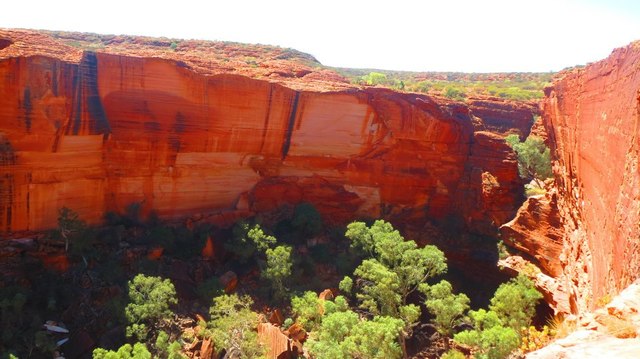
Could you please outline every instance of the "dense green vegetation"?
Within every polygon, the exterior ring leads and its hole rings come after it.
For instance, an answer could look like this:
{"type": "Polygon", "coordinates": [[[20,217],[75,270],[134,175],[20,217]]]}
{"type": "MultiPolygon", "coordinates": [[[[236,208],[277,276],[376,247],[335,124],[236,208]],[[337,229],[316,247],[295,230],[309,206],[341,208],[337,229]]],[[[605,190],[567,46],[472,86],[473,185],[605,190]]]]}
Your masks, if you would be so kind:
{"type": "Polygon", "coordinates": [[[465,331],[455,334],[454,341],[474,347],[477,351],[476,357],[480,359],[504,358],[519,347],[521,342],[520,333],[522,329],[528,327],[531,323],[532,318],[535,313],[535,306],[542,296],[535,288],[530,280],[522,275],[500,286],[495,293],[488,310],[482,309],[469,312],[469,316],[472,321],[474,329],[465,331]]]}
{"type": "Polygon", "coordinates": [[[234,357],[245,358],[258,358],[264,356],[265,348],[259,344],[257,337],[256,328],[260,321],[258,313],[252,311],[253,301],[249,296],[239,296],[235,294],[231,295],[222,295],[213,299],[213,304],[209,310],[210,320],[206,325],[206,336],[212,338],[215,344],[215,348],[225,349],[229,353],[234,352],[234,357]]]}
{"type": "MultiPolygon", "coordinates": [[[[209,339],[213,344],[209,347],[218,354],[239,358],[259,358],[265,355],[266,347],[259,342],[257,328],[267,317],[263,307],[278,308],[288,320],[279,322],[284,330],[297,325],[309,334],[303,348],[313,358],[398,358],[415,354],[407,345],[416,335],[432,329],[435,335],[416,350],[432,350],[430,355],[443,355],[443,349],[428,349],[456,346],[458,342],[472,347],[476,357],[500,358],[517,349],[521,342],[521,328],[529,326],[540,296],[528,279],[519,277],[499,287],[487,309],[470,310],[470,299],[442,276],[448,271],[445,254],[433,245],[420,246],[413,240],[407,240],[390,223],[380,220],[371,223],[353,222],[345,229],[327,228],[316,208],[309,204],[300,204],[271,226],[260,224],[257,218],[239,222],[231,229],[217,229],[209,225],[187,228],[163,224],[152,216],[144,220],[138,205],[130,205],[125,215],[109,214],[109,226],[92,230],[70,209],[60,210],[57,230],[51,233],[49,243],[72,260],[65,274],[57,274],[43,268],[32,268],[28,272],[36,280],[46,283],[33,292],[18,285],[2,289],[2,352],[45,358],[58,349],[56,334],[42,330],[42,323],[49,318],[70,318],[69,329],[89,331],[98,337],[120,333],[93,350],[93,358],[149,358],[176,359],[185,357],[187,349],[209,339]],[[202,249],[214,237],[223,238],[212,245],[219,251],[214,258],[201,258],[202,249]],[[337,288],[334,299],[320,299],[318,289],[337,288]],[[79,278],[88,278],[88,284],[79,285],[79,278]],[[309,253],[295,259],[293,253],[309,253]],[[89,311],[81,303],[93,303],[89,311]],[[239,283],[231,285],[233,276],[239,283]]],[[[447,357],[460,356],[451,350],[447,357]]]]}
{"type": "Polygon", "coordinates": [[[513,148],[517,155],[518,161],[518,168],[520,177],[528,181],[535,180],[543,180],[552,177],[550,151],[541,138],[533,136],[529,136],[524,142],[520,142],[519,135],[513,134],[506,137],[506,142],[513,148]]]}
{"type": "Polygon", "coordinates": [[[354,83],[363,85],[387,87],[402,91],[425,93],[442,96],[462,102],[471,96],[490,96],[519,101],[526,101],[540,99],[544,96],[543,89],[550,83],[553,73],[498,73],[494,74],[444,73],[428,73],[359,69],[336,68],[337,71],[354,83]]]}
{"type": "Polygon", "coordinates": [[[171,317],[173,313],[170,309],[170,306],[174,306],[178,303],[174,286],[169,279],[165,279],[139,274],[130,281],[128,285],[129,289],[129,303],[125,308],[125,314],[129,324],[126,329],[127,336],[140,340],[146,340],[150,330],[163,327],[162,321],[171,317]]]}
{"type": "Polygon", "coordinates": [[[512,147],[516,154],[518,163],[518,171],[521,178],[531,183],[525,184],[525,194],[529,197],[546,193],[543,181],[552,177],[552,170],[550,154],[550,150],[541,138],[530,135],[524,142],[520,142],[519,135],[513,134],[506,137],[507,144],[512,147]]]}

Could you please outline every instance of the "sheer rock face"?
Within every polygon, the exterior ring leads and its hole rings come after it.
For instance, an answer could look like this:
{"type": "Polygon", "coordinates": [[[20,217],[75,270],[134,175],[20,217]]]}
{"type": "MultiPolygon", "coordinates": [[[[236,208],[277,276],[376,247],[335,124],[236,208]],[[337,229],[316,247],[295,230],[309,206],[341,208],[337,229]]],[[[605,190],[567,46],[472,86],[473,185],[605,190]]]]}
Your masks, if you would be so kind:
{"type": "Polygon", "coordinates": [[[532,115],[539,115],[540,112],[538,103],[534,101],[528,102],[521,102],[507,101],[497,98],[469,98],[468,105],[474,115],[482,118],[482,130],[500,134],[504,137],[512,133],[516,133],[520,135],[521,139],[525,139],[531,131],[534,120],[532,115]]]}
{"type": "MultiPolygon", "coordinates": [[[[295,63],[286,67],[282,60],[264,61],[257,67],[247,65],[225,70],[220,61],[207,67],[202,47],[182,45],[183,62],[176,53],[142,46],[118,47],[111,45],[97,51],[80,51],[40,32],[0,30],[4,46],[0,51],[0,231],[4,234],[47,229],[56,226],[57,209],[66,205],[90,223],[99,223],[107,211],[123,211],[128,204],[141,202],[143,213],[154,211],[164,218],[185,218],[227,211],[246,213],[270,212],[284,205],[312,202],[329,222],[343,222],[358,217],[396,216],[404,220],[443,219],[451,216],[462,217],[474,232],[489,233],[515,213],[521,190],[514,156],[501,137],[491,133],[474,132],[473,123],[479,121],[466,105],[418,94],[401,93],[379,88],[357,88],[322,69],[316,69],[295,63]]],[[[230,63],[237,60],[226,47],[230,63]]]]}
{"type": "Polygon", "coordinates": [[[566,292],[572,313],[582,313],[591,309],[601,300],[617,293],[638,277],[640,270],[640,177],[638,165],[640,105],[640,43],[636,42],[624,48],[617,49],[607,59],[562,74],[546,92],[543,111],[543,121],[554,155],[555,190],[550,197],[530,199],[521,209],[516,219],[503,229],[503,234],[512,235],[526,253],[537,259],[547,273],[554,275],[566,292]]]}

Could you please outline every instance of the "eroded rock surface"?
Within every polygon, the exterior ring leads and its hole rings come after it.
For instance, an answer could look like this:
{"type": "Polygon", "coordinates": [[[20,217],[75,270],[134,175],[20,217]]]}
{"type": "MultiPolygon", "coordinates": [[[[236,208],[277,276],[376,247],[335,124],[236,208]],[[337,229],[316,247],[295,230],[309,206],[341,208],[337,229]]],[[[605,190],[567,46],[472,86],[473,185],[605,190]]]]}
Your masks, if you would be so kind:
{"type": "Polygon", "coordinates": [[[565,338],[556,340],[548,346],[537,351],[527,354],[526,358],[537,359],[565,358],[569,359],[596,358],[640,358],[640,340],[636,339],[640,331],[640,282],[636,281],[624,290],[608,304],[592,313],[586,313],[576,320],[577,329],[565,338]]]}
{"type": "Polygon", "coordinates": [[[496,227],[513,215],[521,195],[514,156],[499,136],[490,132],[474,132],[474,123],[481,122],[484,112],[503,118],[513,108],[520,122],[536,112],[514,103],[497,104],[492,101],[487,112],[479,101],[470,108],[463,104],[413,93],[398,93],[387,89],[354,87],[336,73],[322,68],[310,56],[284,49],[223,43],[184,41],[175,46],[168,40],[106,36],[98,46],[88,50],[70,46],[82,34],[68,34],[61,38],[31,31],[0,30],[5,46],[0,51],[0,231],[7,233],[42,230],[56,226],[57,208],[69,207],[90,223],[99,223],[107,211],[123,211],[130,203],[140,202],[143,214],[153,211],[163,218],[176,219],[219,212],[240,211],[245,215],[305,201],[315,204],[327,222],[342,222],[358,217],[401,217],[404,221],[461,217],[474,232],[493,233],[496,227]]]}
{"type": "Polygon", "coordinates": [[[563,220],[563,251],[560,261],[563,268],[561,278],[569,288],[574,312],[589,310],[602,298],[616,293],[637,278],[640,268],[640,175],[638,168],[640,93],[640,43],[636,42],[626,47],[617,49],[606,59],[564,74],[548,89],[544,105],[544,123],[557,160],[554,166],[558,191],[558,211],[563,220]]]}

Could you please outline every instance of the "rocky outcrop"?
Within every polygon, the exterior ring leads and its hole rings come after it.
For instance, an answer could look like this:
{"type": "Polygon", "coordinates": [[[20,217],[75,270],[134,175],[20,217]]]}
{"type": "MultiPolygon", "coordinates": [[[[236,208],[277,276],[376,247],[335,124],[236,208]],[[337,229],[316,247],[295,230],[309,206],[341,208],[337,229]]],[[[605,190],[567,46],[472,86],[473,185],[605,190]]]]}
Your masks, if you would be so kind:
{"type": "Polygon", "coordinates": [[[555,341],[546,347],[525,355],[529,359],[540,359],[565,358],[569,359],[596,358],[635,358],[640,357],[640,342],[637,338],[640,333],[640,283],[636,281],[625,289],[608,304],[592,313],[585,313],[584,317],[579,320],[573,316],[566,318],[564,323],[557,328],[568,332],[573,325],[573,331],[564,338],[555,341]]]}
{"type": "Polygon", "coordinates": [[[504,242],[511,247],[530,256],[535,263],[544,273],[558,278],[562,273],[562,268],[560,260],[563,248],[562,237],[562,220],[557,208],[558,195],[553,189],[545,194],[529,197],[518,211],[515,218],[501,227],[501,236],[504,242]]]}
{"type": "MultiPolygon", "coordinates": [[[[87,51],[66,45],[73,36],[62,38],[29,31],[1,30],[0,35],[6,45],[0,52],[0,230],[4,233],[42,230],[56,226],[57,208],[69,207],[90,223],[99,223],[107,211],[123,211],[130,203],[140,203],[143,214],[153,211],[163,218],[182,218],[224,211],[265,212],[304,201],[314,203],[327,221],[342,222],[358,217],[398,217],[406,221],[460,217],[476,232],[489,233],[514,214],[521,192],[514,158],[500,136],[487,132],[474,132],[473,124],[482,120],[482,104],[476,102],[472,108],[449,100],[379,88],[355,88],[336,74],[313,65],[312,59],[289,50],[203,42],[180,42],[174,49],[170,41],[103,36],[100,45],[87,51]]],[[[515,107],[519,117],[533,117],[533,110],[527,114],[515,104],[500,105],[502,116],[515,107]]]]}
{"type": "Polygon", "coordinates": [[[640,43],[636,42],[624,48],[617,49],[607,59],[564,74],[548,89],[544,105],[544,121],[556,158],[554,169],[558,191],[558,207],[564,223],[563,254],[560,258],[565,280],[573,288],[571,300],[576,311],[588,310],[601,298],[614,294],[637,278],[640,271],[640,195],[640,174],[638,170],[638,123],[640,119],[640,43]]]}
{"type": "Polygon", "coordinates": [[[502,135],[484,131],[474,132],[473,142],[470,148],[470,153],[458,197],[459,209],[468,227],[474,228],[476,233],[482,233],[493,236],[497,227],[506,222],[513,216],[513,201],[519,202],[521,198],[522,182],[513,166],[516,161],[515,155],[510,147],[506,144],[502,135]]]}
{"type": "Polygon", "coordinates": [[[522,102],[508,101],[498,98],[469,98],[468,105],[474,114],[482,119],[482,130],[498,133],[504,136],[513,133],[520,134],[522,141],[530,134],[534,120],[534,116],[539,116],[539,106],[537,102],[522,102]]]}
{"type": "Polygon", "coordinates": [[[260,323],[258,326],[258,339],[266,347],[266,357],[272,359],[296,358],[298,355],[296,354],[301,353],[299,346],[295,346],[290,338],[285,335],[278,327],[270,323],[260,323]]]}
{"type": "Polygon", "coordinates": [[[638,167],[640,104],[640,43],[636,42],[624,48],[616,49],[609,58],[578,69],[574,69],[560,74],[551,87],[547,88],[543,109],[543,122],[554,157],[555,189],[547,196],[528,199],[513,221],[503,227],[503,237],[513,246],[535,259],[545,272],[552,275],[564,291],[572,313],[583,313],[589,311],[601,300],[615,294],[638,277],[640,270],[640,174],[638,167]]]}

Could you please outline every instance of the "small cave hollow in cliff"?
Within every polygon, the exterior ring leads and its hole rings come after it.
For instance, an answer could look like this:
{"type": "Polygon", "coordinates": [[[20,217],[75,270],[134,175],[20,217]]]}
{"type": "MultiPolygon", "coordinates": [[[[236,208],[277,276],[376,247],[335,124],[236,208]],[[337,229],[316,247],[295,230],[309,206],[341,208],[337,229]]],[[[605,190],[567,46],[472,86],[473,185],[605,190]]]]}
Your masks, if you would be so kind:
{"type": "Polygon", "coordinates": [[[0,38],[0,50],[2,50],[12,45],[13,43],[12,41],[8,39],[0,38]]]}

